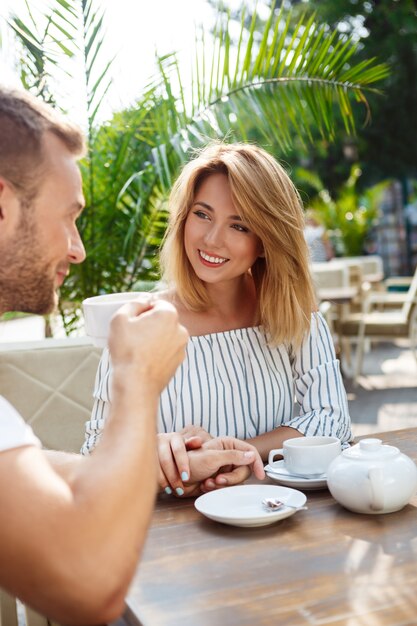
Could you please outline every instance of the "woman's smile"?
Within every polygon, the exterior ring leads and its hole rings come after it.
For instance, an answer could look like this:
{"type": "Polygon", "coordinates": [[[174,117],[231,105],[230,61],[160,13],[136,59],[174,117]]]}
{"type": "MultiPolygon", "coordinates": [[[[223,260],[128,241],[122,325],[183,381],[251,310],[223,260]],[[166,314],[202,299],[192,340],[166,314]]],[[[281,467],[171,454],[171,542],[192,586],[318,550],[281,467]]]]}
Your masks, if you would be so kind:
{"type": "Polygon", "coordinates": [[[201,260],[203,264],[211,267],[212,266],[218,267],[223,265],[229,261],[229,258],[220,257],[211,253],[209,253],[199,249],[198,251],[201,260]]]}

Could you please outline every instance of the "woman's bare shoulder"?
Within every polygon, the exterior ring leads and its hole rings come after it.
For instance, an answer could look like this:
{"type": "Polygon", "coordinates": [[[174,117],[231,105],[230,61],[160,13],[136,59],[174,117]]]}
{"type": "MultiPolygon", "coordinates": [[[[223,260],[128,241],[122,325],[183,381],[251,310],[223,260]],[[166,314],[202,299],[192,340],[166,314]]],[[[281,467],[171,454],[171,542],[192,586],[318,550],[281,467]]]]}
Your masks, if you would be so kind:
{"type": "Polygon", "coordinates": [[[171,303],[176,307],[178,314],[180,323],[187,329],[190,334],[202,334],[199,332],[196,333],[196,323],[198,328],[198,326],[201,314],[191,310],[182,302],[173,288],[166,288],[154,293],[154,297],[160,298],[171,303]]]}
{"type": "Polygon", "coordinates": [[[176,304],[175,291],[172,289],[167,288],[165,289],[161,289],[157,291],[153,292],[151,292],[153,297],[164,300],[171,303],[176,304]]]}

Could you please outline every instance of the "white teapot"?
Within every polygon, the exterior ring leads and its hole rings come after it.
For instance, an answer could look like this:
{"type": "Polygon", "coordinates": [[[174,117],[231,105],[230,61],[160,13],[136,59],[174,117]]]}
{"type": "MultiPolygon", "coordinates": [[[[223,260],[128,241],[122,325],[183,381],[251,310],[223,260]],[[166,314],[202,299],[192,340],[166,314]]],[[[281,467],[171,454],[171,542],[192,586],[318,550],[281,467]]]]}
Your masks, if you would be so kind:
{"type": "Polygon", "coordinates": [[[370,514],[389,513],[399,510],[407,504],[410,499],[417,491],[417,466],[409,457],[400,452],[398,448],[388,445],[383,445],[381,439],[367,438],[343,452],[330,463],[327,472],[327,479],[328,487],[332,495],[340,504],[354,512],[370,514]]]}

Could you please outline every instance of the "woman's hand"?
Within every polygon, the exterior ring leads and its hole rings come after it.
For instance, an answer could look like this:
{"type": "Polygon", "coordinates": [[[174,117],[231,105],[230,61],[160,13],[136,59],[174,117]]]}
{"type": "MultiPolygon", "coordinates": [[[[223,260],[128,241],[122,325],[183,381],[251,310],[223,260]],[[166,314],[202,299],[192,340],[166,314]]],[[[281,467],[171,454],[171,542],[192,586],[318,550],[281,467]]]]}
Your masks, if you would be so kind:
{"type": "Polygon", "coordinates": [[[161,433],[157,435],[157,443],[160,468],[159,475],[159,488],[169,494],[174,492],[176,495],[181,496],[190,491],[190,485],[183,484],[190,479],[190,470],[187,451],[199,448],[205,442],[209,441],[213,438],[206,430],[198,426],[190,425],[185,427],[178,433],[161,433]]]}
{"type": "MultiPolygon", "coordinates": [[[[184,438],[184,434],[176,433],[158,434],[158,451],[160,467],[159,480],[160,489],[169,494],[173,493],[178,496],[195,496],[213,489],[242,483],[253,473],[259,479],[263,479],[265,475],[262,460],[256,448],[247,442],[235,438],[225,437],[212,438],[208,433],[205,442],[198,436],[184,438]]],[[[205,432],[202,429],[190,432],[202,432],[203,436],[205,432]]]]}
{"type": "Polygon", "coordinates": [[[191,489],[184,487],[184,483],[190,479],[190,465],[187,451],[200,448],[202,444],[202,440],[197,436],[185,437],[181,434],[175,432],[173,433],[161,433],[157,435],[157,445],[159,461],[159,488],[169,494],[174,493],[180,497],[191,489]]]}

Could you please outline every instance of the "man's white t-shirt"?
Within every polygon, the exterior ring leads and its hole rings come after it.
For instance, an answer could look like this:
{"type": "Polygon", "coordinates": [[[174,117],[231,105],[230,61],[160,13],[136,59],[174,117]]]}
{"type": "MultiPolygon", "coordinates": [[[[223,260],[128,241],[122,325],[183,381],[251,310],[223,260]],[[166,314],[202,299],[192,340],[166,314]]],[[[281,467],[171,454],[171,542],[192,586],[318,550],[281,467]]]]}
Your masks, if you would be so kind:
{"type": "Polygon", "coordinates": [[[0,452],[10,449],[28,445],[36,445],[40,447],[41,443],[32,430],[25,422],[18,412],[14,408],[6,399],[0,396],[0,452]]]}

